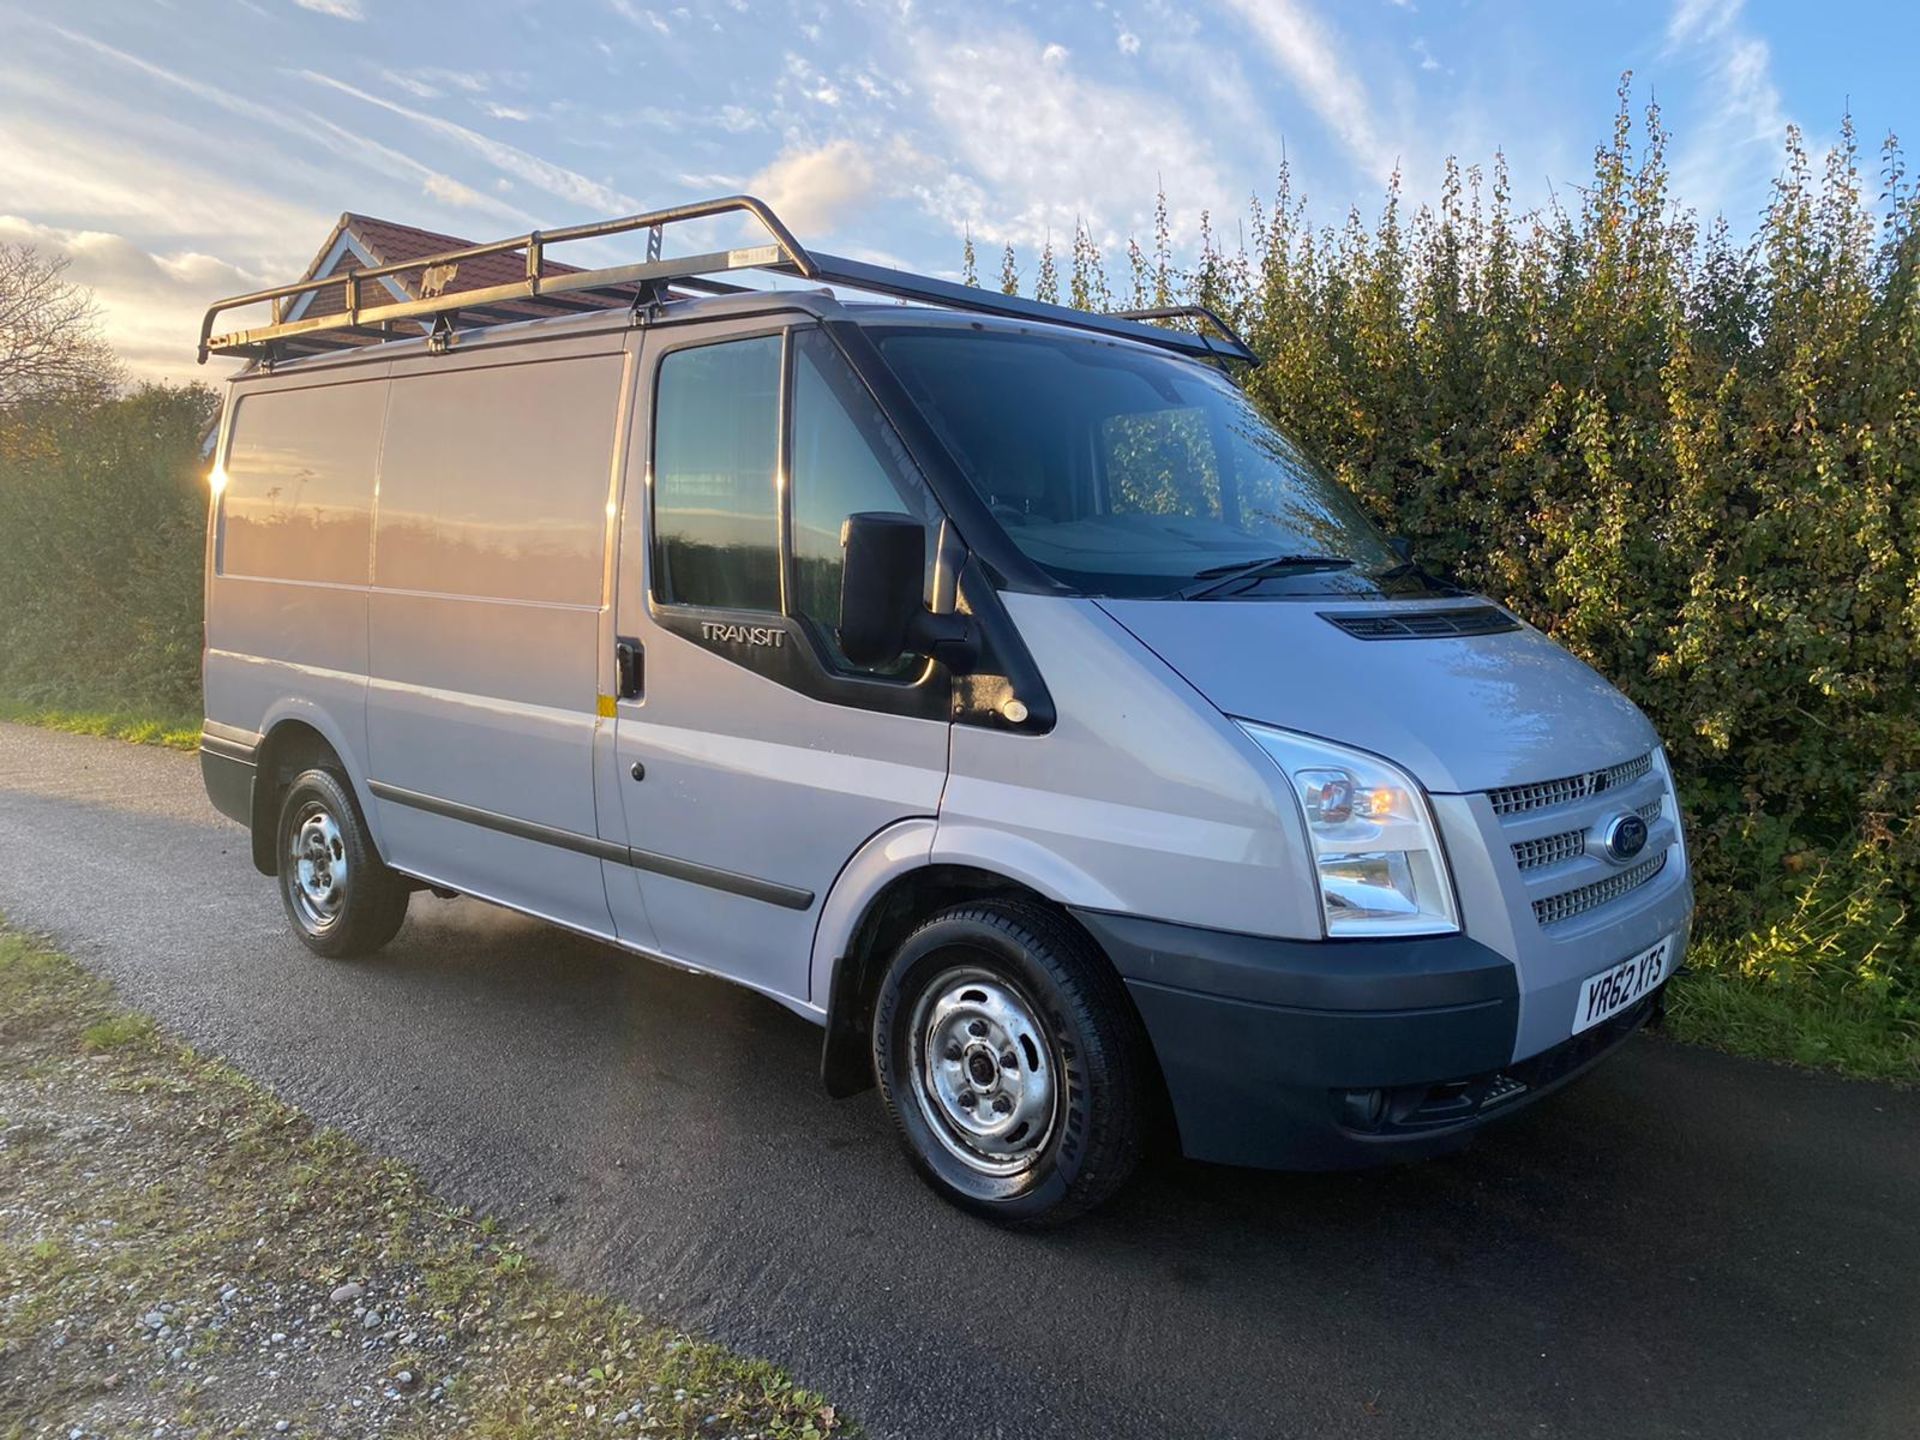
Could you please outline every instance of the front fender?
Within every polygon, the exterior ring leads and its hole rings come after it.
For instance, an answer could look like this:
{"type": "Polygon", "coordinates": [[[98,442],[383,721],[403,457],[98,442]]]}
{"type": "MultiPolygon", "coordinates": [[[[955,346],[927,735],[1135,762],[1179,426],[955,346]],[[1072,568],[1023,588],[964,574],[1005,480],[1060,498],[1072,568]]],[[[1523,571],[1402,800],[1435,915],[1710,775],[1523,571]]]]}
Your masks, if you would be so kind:
{"type": "Polygon", "coordinates": [[[1129,909],[1119,894],[1085,870],[1029,837],[990,826],[945,820],[940,823],[931,858],[933,863],[965,866],[999,875],[1060,904],[1099,910],[1119,911],[1129,909]]]}
{"type": "Polygon", "coordinates": [[[919,817],[895,822],[870,837],[841,870],[822,905],[811,954],[808,996],[812,1006],[827,1008],[836,969],[873,902],[901,875],[930,864],[937,823],[932,817],[919,817]]]}

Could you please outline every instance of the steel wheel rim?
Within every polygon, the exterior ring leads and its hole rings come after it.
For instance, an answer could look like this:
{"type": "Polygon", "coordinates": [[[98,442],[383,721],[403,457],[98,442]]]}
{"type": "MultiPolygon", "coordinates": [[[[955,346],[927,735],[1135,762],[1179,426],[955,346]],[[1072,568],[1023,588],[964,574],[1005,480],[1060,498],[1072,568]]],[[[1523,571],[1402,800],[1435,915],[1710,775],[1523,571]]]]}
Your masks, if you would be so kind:
{"type": "Polygon", "coordinates": [[[910,1020],[911,1078],[916,1102],[935,1136],[947,1151],[975,1172],[999,1178],[1031,1170],[1054,1132],[1061,1090],[1054,1078],[1054,1049],[1033,1007],[1017,989],[1001,977],[978,967],[959,967],[940,974],[921,993],[910,1020]]]}
{"type": "Polygon", "coordinates": [[[292,880],[289,892],[302,923],[311,931],[323,931],[337,921],[347,901],[349,869],[344,838],[337,820],[321,801],[312,800],[303,805],[291,829],[288,856],[292,880]]]}

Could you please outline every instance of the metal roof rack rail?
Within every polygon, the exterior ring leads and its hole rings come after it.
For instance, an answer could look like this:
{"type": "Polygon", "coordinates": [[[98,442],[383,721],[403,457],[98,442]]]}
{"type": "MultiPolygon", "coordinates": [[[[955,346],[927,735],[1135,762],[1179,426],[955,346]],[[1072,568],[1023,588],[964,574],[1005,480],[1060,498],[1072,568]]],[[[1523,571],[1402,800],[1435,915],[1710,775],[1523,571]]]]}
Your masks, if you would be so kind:
{"type": "Polygon", "coordinates": [[[759,270],[940,307],[1055,324],[1121,337],[1203,358],[1258,363],[1253,353],[1221,318],[1198,306],[1120,314],[1097,314],[805,249],[767,204],[752,196],[734,195],[616,219],[573,226],[295,282],[217,301],[203,317],[198,357],[202,364],[214,353],[272,360],[284,355],[324,353],[408,335],[447,331],[453,323],[501,324],[532,318],[515,305],[537,299],[557,308],[598,309],[624,301],[637,305],[670,296],[669,287],[711,294],[735,293],[744,288],[708,277],[729,271],[759,270]],[[521,253],[525,254],[525,278],[517,282],[399,301],[362,299],[368,282],[488,256],[521,253]],[[663,259],[660,252],[665,227],[730,214],[748,214],[764,228],[773,243],[663,259]],[[602,239],[647,230],[647,259],[636,264],[546,274],[549,249],[565,243],[602,239]],[[340,311],[283,320],[281,303],[337,287],[343,291],[340,311]],[[269,303],[276,307],[271,324],[216,334],[213,326],[224,312],[269,303]],[[1205,318],[1222,334],[1223,340],[1147,322],[1168,318],[1205,318]]]}
{"type": "Polygon", "coordinates": [[[1143,322],[1156,322],[1170,320],[1191,320],[1198,324],[1209,325],[1229,344],[1226,357],[1254,364],[1258,363],[1257,356],[1228,321],[1210,307],[1196,303],[1192,304],[1154,307],[1114,312],[1119,318],[1143,322]]]}

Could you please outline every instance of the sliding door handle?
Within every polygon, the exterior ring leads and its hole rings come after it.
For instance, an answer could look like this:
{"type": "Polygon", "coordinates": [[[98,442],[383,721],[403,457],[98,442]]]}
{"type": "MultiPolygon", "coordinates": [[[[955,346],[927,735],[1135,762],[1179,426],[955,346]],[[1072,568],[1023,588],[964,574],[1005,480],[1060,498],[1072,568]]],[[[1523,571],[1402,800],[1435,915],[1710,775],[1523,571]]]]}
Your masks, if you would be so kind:
{"type": "Polygon", "coordinates": [[[640,640],[629,637],[618,637],[616,643],[617,699],[637,699],[642,696],[644,687],[644,651],[640,640]]]}

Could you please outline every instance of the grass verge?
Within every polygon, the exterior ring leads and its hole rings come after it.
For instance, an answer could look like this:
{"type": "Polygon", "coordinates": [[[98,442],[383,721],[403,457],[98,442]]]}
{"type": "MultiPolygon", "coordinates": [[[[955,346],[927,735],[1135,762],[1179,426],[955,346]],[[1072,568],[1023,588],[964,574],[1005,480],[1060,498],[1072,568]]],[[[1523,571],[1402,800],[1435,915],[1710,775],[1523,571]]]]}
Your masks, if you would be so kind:
{"type": "Polygon", "coordinates": [[[96,736],[187,751],[198,750],[201,727],[201,718],[187,715],[156,715],[132,711],[59,706],[0,697],[0,720],[33,725],[71,733],[96,736]]]}
{"type": "Polygon", "coordinates": [[[144,1018],[116,1008],[108,987],[42,943],[0,926],[0,1435],[385,1435],[523,1440],[553,1436],[765,1437],[786,1440],[851,1433],[849,1422],[771,1367],[653,1323],[621,1304],[564,1286],[501,1229],[435,1197],[413,1173],[308,1120],[225,1065],[190,1052],[144,1018]]]}
{"type": "Polygon", "coordinates": [[[1784,985],[1696,959],[1673,983],[1667,1012],[1666,1031],[1676,1039],[1746,1056],[1836,1072],[1857,1078],[1920,1084],[1920,1027],[1892,1012],[1879,1000],[1805,986],[1784,985]]]}

